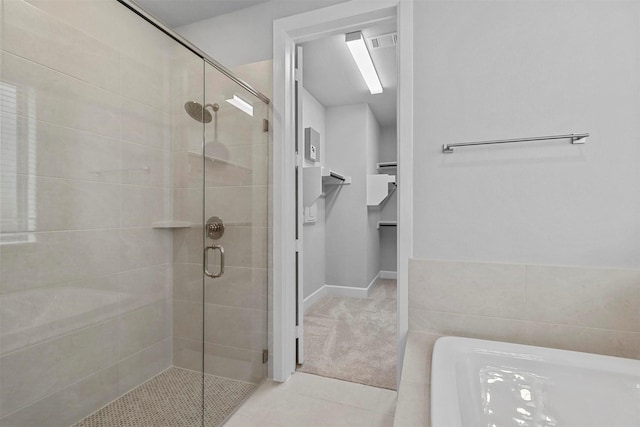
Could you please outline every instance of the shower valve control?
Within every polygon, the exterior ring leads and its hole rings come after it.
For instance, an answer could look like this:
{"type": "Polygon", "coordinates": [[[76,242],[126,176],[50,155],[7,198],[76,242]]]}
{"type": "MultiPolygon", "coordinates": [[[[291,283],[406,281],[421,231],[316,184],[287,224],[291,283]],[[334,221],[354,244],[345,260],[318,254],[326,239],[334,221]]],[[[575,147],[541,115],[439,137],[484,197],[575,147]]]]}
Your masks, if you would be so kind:
{"type": "Polygon", "coordinates": [[[216,240],[222,237],[224,233],[224,225],[222,220],[218,216],[214,216],[209,218],[206,224],[206,232],[207,236],[211,239],[216,240]]]}

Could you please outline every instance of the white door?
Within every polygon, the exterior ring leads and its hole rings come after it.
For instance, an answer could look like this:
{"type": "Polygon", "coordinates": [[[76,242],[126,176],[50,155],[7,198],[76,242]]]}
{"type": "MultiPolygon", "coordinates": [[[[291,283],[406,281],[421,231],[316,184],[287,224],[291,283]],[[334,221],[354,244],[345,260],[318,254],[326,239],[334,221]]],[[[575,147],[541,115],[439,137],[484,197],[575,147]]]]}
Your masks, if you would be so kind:
{"type": "Polygon", "coordinates": [[[302,248],[304,212],[303,201],[303,173],[302,169],[304,164],[304,133],[302,117],[303,113],[302,108],[302,89],[303,85],[302,74],[302,62],[303,54],[301,46],[296,46],[295,75],[295,86],[296,112],[295,116],[296,134],[295,152],[296,158],[295,174],[296,184],[296,243],[296,298],[297,302],[296,307],[296,363],[300,365],[304,362],[303,327],[304,307],[303,276],[303,253],[302,248]]]}

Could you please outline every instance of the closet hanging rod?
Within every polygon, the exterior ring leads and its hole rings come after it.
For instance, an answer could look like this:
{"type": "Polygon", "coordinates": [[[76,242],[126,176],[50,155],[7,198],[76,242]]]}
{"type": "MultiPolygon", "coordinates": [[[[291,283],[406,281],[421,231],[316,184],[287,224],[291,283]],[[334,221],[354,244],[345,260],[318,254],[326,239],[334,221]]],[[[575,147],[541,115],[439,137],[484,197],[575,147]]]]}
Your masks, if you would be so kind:
{"type": "Polygon", "coordinates": [[[336,172],[330,170],[329,175],[330,176],[337,179],[341,181],[345,181],[345,176],[336,172]]]}
{"type": "Polygon", "coordinates": [[[569,139],[571,144],[584,144],[587,137],[589,137],[589,133],[583,133],[579,134],[570,134],[522,138],[498,140],[493,140],[473,142],[450,144],[443,144],[442,149],[442,153],[453,153],[455,147],[475,146],[512,143],[537,141],[563,139],[569,139]]]}

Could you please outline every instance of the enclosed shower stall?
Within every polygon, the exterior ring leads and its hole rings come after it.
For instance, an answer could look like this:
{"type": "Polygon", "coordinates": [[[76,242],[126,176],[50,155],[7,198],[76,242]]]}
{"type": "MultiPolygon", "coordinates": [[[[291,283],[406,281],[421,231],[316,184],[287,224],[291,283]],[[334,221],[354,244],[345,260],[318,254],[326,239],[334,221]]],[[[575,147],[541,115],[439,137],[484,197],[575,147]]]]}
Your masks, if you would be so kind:
{"type": "Polygon", "coordinates": [[[267,344],[269,148],[268,99],[125,0],[2,0],[1,32],[0,269],[0,427],[111,426],[219,426],[266,376],[267,344]]]}

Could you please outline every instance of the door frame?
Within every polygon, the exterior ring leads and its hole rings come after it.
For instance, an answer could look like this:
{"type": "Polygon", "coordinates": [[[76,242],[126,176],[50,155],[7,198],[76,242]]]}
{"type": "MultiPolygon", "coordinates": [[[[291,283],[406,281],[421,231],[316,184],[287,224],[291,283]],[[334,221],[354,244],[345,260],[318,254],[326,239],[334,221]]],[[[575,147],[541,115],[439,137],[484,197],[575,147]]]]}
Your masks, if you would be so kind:
{"type": "Polygon", "coordinates": [[[296,370],[295,349],[296,280],[295,261],[296,246],[295,235],[296,220],[295,211],[295,72],[295,48],[296,44],[338,33],[352,31],[390,17],[396,17],[398,29],[398,87],[397,110],[398,172],[398,239],[397,268],[398,274],[397,313],[397,329],[398,381],[400,376],[408,328],[408,264],[413,248],[413,63],[413,0],[383,0],[378,1],[354,0],[348,2],[276,20],[273,24],[273,229],[272,249],[273,271],[271,280],[273,293],[271,354],[268,377],[284,383],[296,370]]]}

